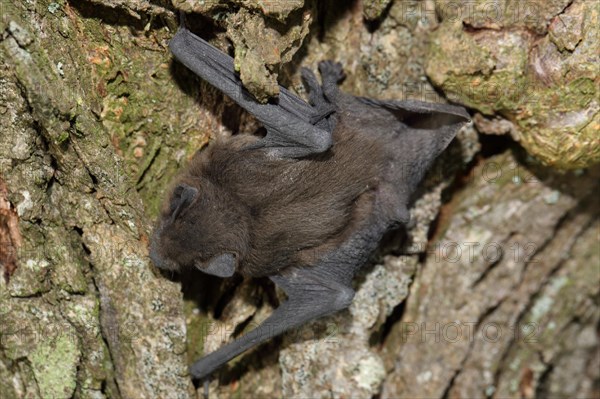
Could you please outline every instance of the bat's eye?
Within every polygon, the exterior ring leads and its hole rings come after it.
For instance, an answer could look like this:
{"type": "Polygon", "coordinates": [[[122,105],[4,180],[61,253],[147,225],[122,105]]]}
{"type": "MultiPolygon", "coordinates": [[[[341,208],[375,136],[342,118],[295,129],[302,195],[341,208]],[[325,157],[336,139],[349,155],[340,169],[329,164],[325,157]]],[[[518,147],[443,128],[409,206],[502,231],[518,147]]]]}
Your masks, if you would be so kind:
{"type": "Polygon", "coordinates": [[[171,221],[174,221],[181,212],[192,204],[192,203],[198,194],[198,189],[185,184],[181,184],[175,188],[171,202],[170,207],[171,221]]]}

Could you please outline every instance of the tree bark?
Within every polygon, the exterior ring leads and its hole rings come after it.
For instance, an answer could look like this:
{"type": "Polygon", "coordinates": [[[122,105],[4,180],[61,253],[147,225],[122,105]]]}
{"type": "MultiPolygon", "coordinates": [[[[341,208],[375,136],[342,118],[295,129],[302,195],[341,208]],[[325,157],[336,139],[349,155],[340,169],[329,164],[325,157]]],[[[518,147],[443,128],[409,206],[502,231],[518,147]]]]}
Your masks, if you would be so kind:
{"type": "MultiPolygon", "coordinates": [[[[551,82],[578,110],[560,108],[567,121],[578,115],[597,122],[592,55],[595,49],[586,42],[599,11],[583,1],[532,3],[536,20],[496,25],[477,14],[461,16],[462,25],[442,12],[448,1],[357,1],[223,2],[116,0],[1,2],[0,32],[0,263],[4,276],[0,280],[0,398],[198,398],[203,394],[193,386],[186,369],[192,360],[256,326],[278,303],[279,294],[268,281],[220,280],[197,273],[166,277],[150,264],[147,254],[148,236],[169,181],[197,150],[224,135],[254,132],[257,122],[172,60],[166,45],[177,27],[177,9],[193,12],[189,23],[224,50],[231,50],[225,36],[232,41],[245,84],[261,99],[274,93],[276,79],[302,94],[299,66],[315,67],[321,59],[341,60],[348,75],[341,89],[354,94],[378,98],[446,101],[438,87],[473,109],[475,124],[464,128],[429,174],[411,210],[410,228],[390,234],[355,281],[357,294],[350,309],[292,331],[232,361],[210,385],[210,397],[553,398],[600,398],[600,275],[598,190],[600,169],[593,165],[599,143],[567,129],[569,147],[590,148],[589,155],[555,163],[581,169],[563,173],[534,161],[514,139],[524,138],[525,148],[547,160],[557,149],[531,149],[540,130],[546,138],[554,112],[545,100],[539,105],[458,92],[456,82],[476,85],[468,76],[494,80],[514,46],[556,45],[565,73],[551,82]],[[506,50],[489,71],[464,59],[476,60],[495,43],[506,50]],[[561,30],[555,22],[560,16],[569,27],[582,23],[581,31],[561,30]],[[463,45],[470,51],[467,55],[455,51],[463,45]],[[532,125],[538,115],[544,126],[532,125]],[[523,42],[505,39],[526,36],[523,42]]],[[[537,74],[517,77],[537,99],[551,86],[537,86],[537,74]]]]}

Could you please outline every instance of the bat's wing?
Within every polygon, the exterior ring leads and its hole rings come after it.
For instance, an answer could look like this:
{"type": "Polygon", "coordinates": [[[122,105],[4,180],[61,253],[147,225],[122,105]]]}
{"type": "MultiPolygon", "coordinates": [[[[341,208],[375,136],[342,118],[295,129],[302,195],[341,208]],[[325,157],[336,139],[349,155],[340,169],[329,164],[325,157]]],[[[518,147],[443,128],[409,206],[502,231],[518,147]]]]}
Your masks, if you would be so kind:
{"type": "Polygon", "coordinates": [[[286,157],[300,157],[325,151],[332,145],[332,127],[326,121],[314,116],[324,113],[317,107],[313,107],[284,88],[280,86],[280,95],[277,104],[259,104],[243,86],[238,75],[235,71],[233,59],[194,34],[182,26],[172,39],[169,45],[171,51],[178,60],[200,77],[227,95],[266,126],[267,136],[260,142],[260,146],[267,148],[275,155],[286,157]]]}

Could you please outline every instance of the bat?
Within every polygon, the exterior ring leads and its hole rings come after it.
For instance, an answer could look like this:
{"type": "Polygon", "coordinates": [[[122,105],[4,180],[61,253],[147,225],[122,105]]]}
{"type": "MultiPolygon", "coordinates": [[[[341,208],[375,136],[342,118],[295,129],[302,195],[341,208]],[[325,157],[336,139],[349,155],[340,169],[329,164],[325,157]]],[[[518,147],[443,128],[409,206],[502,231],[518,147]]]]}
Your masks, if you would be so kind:
{"type": "Polygon", "coordinates": [[[200,77],[224,93],[257,118],[267,128],[265,137],[239,134],[213,144],[196,154],[177,178],[165,201],[150,242],[150,258],[159,269],[174,271],[196,268],[208,274],[225,278],[237,273],[247,277],[267,276],[286,293],[287,299],[258,327],[195,362],[190,368],[191,378],[207,381],[211,374],[228,361],[262,342],[314,319],[334,313],[349,306],[353,298],[352,278],[376,247],[385,232],[408,222],[410,197],[433,161],[448,145],[460,127],[470,119],[466,110],[460,106],[414,101],[384,101],[343,94],[337,84],[345,77],[341,64],[329,61],[319,62],[320,82],[311,70],[304,68],[301,75],[309,96],[308,103],[282,87],[277,102],[259,104],[242,85],[231,58],[191,32],[183,24],[168,45],[175,58],[200,77]]]}

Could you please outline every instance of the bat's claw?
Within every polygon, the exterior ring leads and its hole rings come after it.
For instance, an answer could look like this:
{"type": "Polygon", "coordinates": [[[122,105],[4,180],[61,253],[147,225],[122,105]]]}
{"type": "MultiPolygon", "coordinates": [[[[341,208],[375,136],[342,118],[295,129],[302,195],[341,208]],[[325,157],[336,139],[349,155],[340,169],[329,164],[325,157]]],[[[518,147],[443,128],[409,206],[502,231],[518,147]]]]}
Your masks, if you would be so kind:
{"type": "Polygon", "coordinates": [[[187,29],[186,22],[186,15],[184,11],[180,10],[179,13],[179,28],[182,29],[187,29]]]}
{"type": "Polygon", "coordinates": [[[203,359],[199,359],[201,360],[195,362],[190,368],[190,372],[192,379],[198,381],[203,387],[203,395],[204,399],[209,399],[209,382],[210,384],[212,370],[207,370],[201,363],[203,359]]]}
{"type": "Polygon", "coordinates": [[[303,81],[305,87],[311,96],[312,100],[312,93],[320,93],[321,89],[320,85],[314,73],[309,68],[303,67],[301,70],[301,77],[303,81]]]}

